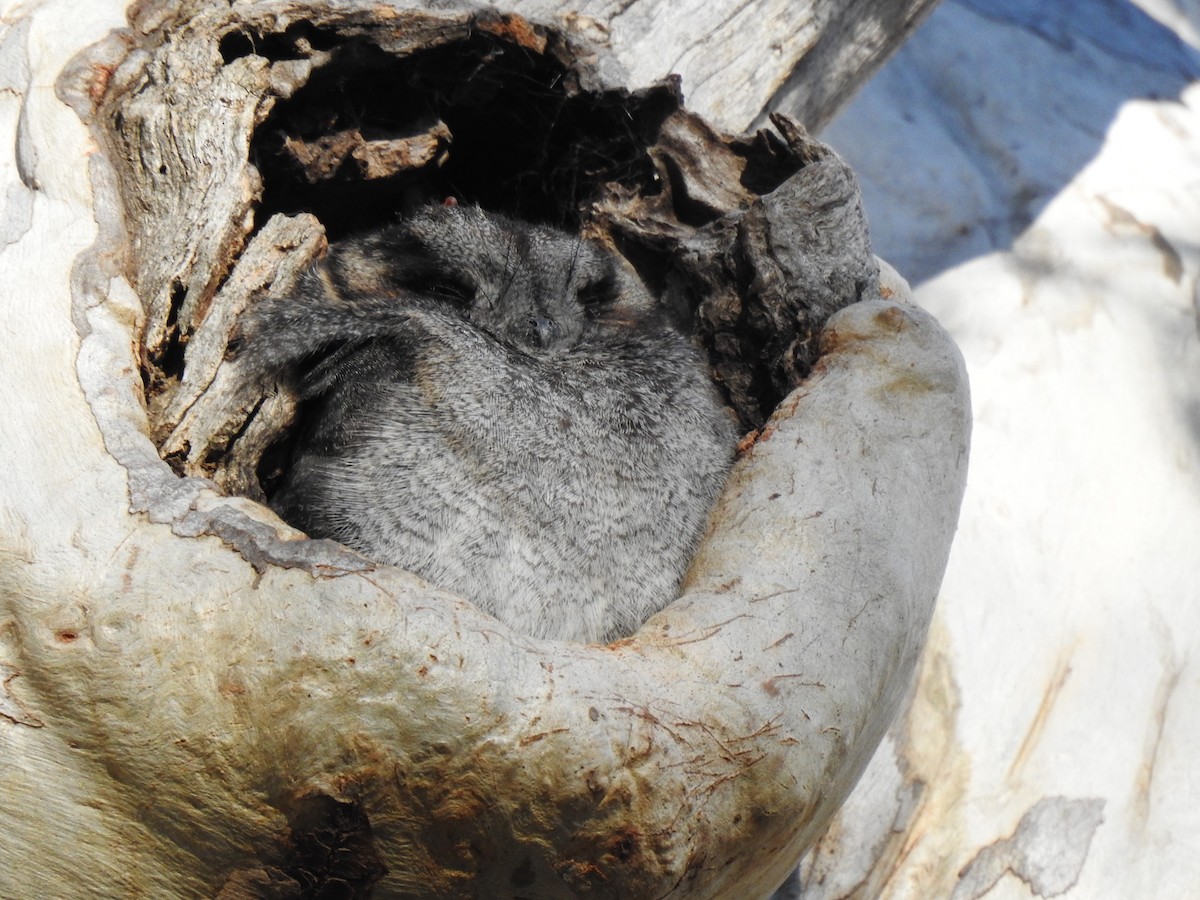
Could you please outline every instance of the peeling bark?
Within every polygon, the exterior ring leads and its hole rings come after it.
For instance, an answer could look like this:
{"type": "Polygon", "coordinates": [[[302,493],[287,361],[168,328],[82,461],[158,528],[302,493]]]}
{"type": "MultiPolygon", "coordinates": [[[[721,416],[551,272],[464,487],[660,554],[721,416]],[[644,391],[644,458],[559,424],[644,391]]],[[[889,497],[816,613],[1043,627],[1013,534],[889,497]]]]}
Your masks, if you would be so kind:
{"type": "Polygon", "coordinates": [[[1035,897],[1049,898],[1063,895],[1073,887],[1085,863],[1092,837],[1103,821],[1104,801],[1098,798],[1073,800],[1063,797],[1044,797],[1022,817],[1013,836],[982,849],[964,869],[953,895],[953,900],[973,900],[986,894],[1006,875],[1011,874],[1024,882],[1035,897]]]}

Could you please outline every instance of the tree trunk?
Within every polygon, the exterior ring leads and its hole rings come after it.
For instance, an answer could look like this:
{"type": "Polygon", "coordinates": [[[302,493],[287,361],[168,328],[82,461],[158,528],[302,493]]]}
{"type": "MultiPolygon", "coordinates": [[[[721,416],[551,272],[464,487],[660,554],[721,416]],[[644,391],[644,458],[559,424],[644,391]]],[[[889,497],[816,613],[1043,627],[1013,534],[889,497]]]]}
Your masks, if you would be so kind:
{"type": "Polygon", "coordinates": [[[1025,4],[951,0],[827,134],[860,167],[873,227],[910,272],[928,276],[915,298],[944,321],[966,356],[977,415],[972,441],[971,483],[913,697],[824,838],[805,858],[805,900],[1052,897],[1076,899],[1196,896],[1200,890],[1200,779],[1196,779],[1200,697],[1197,638],[1200,633],[1200,439],[1200,243],[1200,192],[1179,187],[1195,183],[1200,152],[1200,5],[1176,2],[1025,4]]]}
{"type": "MultiPolygon", "coordinates": [[[[777,118],[780,135],[727,139],[681,108],[671,83],[628,94],[616,67],[587,37],[609,29],[628,60],[657,42],[599,8],[564,32],[493,12],[407,12],[376,4],[136,4],[123,31],[123,5],[46,2],[5,19],[3,112],[15,145],[3,220],[3,461],[12,475],[0,509],[0,738],[3,742],[0,896],[603,896],[764,896],[781,882],[854,784],[906,690],[942,575],[963,489],[970,416],[960,355],[933,319],[905,302],[903,281],[875,271],[846,169],[793,123],[777,118]],[[280,112],[331,71],[330,92],[372,72],[421,79],[406,63],[430,47],[486,72],[550,74],[556,111],[586,106],[569,151],[605,139],[592,123],[632,122],[601,164],[567,154],[549,172],[582,174],[566,193],[518,180],[525,203],[540,216],[569,218],[620,248],[664,294],[684,297],[743,423],[763,427],[747,440],[678,600],[629,639],[606,647],[542,642],[514,633],[464,601],[328,542],[305,540],[254,500],[256,461],[289,419],[286,407],[247,394],[225,352],[240,310],[257,297],[285,291],[358,201],[324,189],[321,171],[337,141],[291,142],[280,112]],[[301,175],[287,181],[257,135],[276,124],[301,175]]],[[[379,178],[398,194],[442,157],[449,125],[403,135],[340,134],[357,183],[379,178]]],[[[790,75],[797,58],[785,53],[728,91],[749,104],[722,117],[744,123],[790,75]]],[[[826,5],[787,12],[809,27],[808,49],[857,33],[826,5]]],[[[682,17],[676,44],[694,47],[707,20],[682,17]]],[[[875,46],[821,59],[882,59],[875,46]]],[[[495,185],[480,176],[472,194],[488,200],[495,185]]],[[[906,22],[923,4],[894,4],[906,22]]]]}

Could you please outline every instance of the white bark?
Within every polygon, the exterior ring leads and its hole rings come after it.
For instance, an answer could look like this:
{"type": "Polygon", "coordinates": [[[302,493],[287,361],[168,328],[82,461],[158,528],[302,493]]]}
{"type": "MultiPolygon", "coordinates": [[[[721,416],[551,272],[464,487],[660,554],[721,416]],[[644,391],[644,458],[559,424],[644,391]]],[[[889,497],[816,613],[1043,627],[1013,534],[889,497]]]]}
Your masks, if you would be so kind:
{"type": "Polygon", "coordinates": [[[177,478],[151,443],[136,352],[143,311],[119,264],[126,249],[110,177],[83,125],[52,88],[70,56],[121,24],[121,4],[45,3],[7,19],[0,111],[18,154],[6,162],[0,312],[1,461],[8,476],[0,507],[0,841],[0,896],[264,896],[268,882],[284,886],[288,845],[335,830],[353,833],[355,865],[386,867],[377,896],[508,895],[757,896],[777,885],[853,785],[906,687],[942,576],[964,483],[969,418],[965,376],[957,350],[930,316],[894,297],[852,306],[830,323],[828,356],[739,461],[679,601],[612,648],[531,641],[403,572],[376,568],[348,551],[303,543],[262,506],[217,494],[208,481],[177,478]]]}
{"type": "Polygon", "coordinates": [[[854,0],[850,2],[798,2],[791,0],[543,0],[522,0],[513,3],[493,2],[495,6],[513,9],[531,18],[562,21],[591,36],[606,40],[629,74],[631,86],[644,86],[674,73],[682,76],[688,107],[722,128],[736,132],[763,118],[766,109],[785,109],[814,131],[826,122],[926,17],[939,0],[854,0]]]}
{"type": "Polygon", "coordinates": [[[1133,4],[946,4],[827,135],[859,169],[872,221],[895,248],[910,247],[906,267],[941,273],[916,289],[917,301],[938,315],[964,348],[976,412],[970,487],[913,701],[806,865],[806,898],[1092,898],[1193,897],[1200,888],[1200,791],[1196,749],[1200,736],[1200,551],[1200,290],[1200,190],[1200,57],[1171,33],[1194,43],[1200,13],[1195,4],[1137,0],[1170,29],[1138,13],[1133,4]],[[1074,40],[1048,40],[1065,20],[1074,40]],[[1085,38],[1071,16],[1087,5],[1085,38]],[[1048,103],[1069,115],[1047,115],[1048,103]]]}

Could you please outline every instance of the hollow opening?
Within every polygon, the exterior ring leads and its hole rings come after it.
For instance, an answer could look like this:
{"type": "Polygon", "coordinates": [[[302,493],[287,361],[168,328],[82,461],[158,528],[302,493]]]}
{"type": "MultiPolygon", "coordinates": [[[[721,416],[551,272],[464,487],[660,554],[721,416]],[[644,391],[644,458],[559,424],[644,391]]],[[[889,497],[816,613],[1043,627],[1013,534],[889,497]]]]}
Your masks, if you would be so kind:
{"type": "Polygon", "coordinates": [[[227,65],[238,59],[253,55],[276,61],[306,59],[316,52],[334,49],[340,42],[335,31],[318,27],[306,21],[291,23],[283,31],[258,34],[244,28],[235,28],[227,32],[219,41],[218,48],[223,61],[227,65]]]}
{"type": "Polygon", "coordinates": [[[796,126],[737,139],[720,134],[681,107],[680,85],[673,79],[640,91],[605,87],[590,54],[561,33],[487,10],[469,15],[413,11],[391,18],[371,7],[312,5],[290,22],[251,8],[213,11],[204,29],[168,22],[172,40],[148,34],[146,72],[110,83],[98,117],[119,169],[133,240],[131,275],[147,307],[141,357],[152,436],[178,473],[213,478],[221,489],[261,500],[284,464],[297,410],[236,385],[237,369],[226,367],[243,312],[268,297],[291,297],[300,274],[334,242],[379,228],[427,204],[452,200],[523,220],[601,237],[615,247],[674,318],[699,334],[720,387],[746,430],[759,426],[777,402],[807,371],[812,359],[767,333],[815,332],[832,309],[858,298],[841,289],[847,275],[874,277],[868,243],[855,240],[862,216],[848,215],[827,230],[799,220],[857,201],[851,187],[819,208],[781,201],[764,213],[769,195],[825,152],[796,126]],[[844,242],[847,257],[810,267],[803,255],[844,242]],[[812,285],[781,281],[796,272],[820,277],[812,285]]]}
{"type": "MultiPolygon", "coordinates": [[[[227,63],[247,52],[287,59],[301,55],[297,47],[317,49],[325,58],[293,95],[278,102],[252,135],[249,158],[262,179],[262,195],[255,211],[256,230],[275,216],[311,213],[319,220],[330,243],[385,225],[423,205],[453,200],[528,221],[578,231],[587,206],[616,184],[633,196],[654,196],[662,190],[656,167],[646,148],[653,144],[664,120],[679,107],[680,98],[672,85],[636,94],[580,90],[575,72],[553,53],[538,51],[483,29],[472,29],[459,39],[397,56],[366,35],[331,40],[327,31],[311,28],[252,40],[241,32],[230,32],[220,44],[227,63]]],[[[253,468],[258,483],[268,500],[284,476],[309,408],[301,403],[293,424],[264,449],[253,468]]],[[[635,246],[627,257],[653,288],[660,287],[663,258],[635,246]]],[[[214,448],[205,459],[217,463],[224,448],[214,448]]]]}
{"type": "Polygon", "coordinates": [[[330,242],[384,224],[422,204],[452,198],[529,221],[577,229],[581,209],[604,185],[616,182],[644,196],[659,191],[655,168],[644,148],[652,144],[662,121],[679,103],[669,91],[652,92],[644,103],[629,105],[627,96],[574,90],[572,73],[557,59],[477,30],[464,39],[397,57],[364,38],[351,39],[330,50],[329,58],[293,96],[280,102],[254,134],[251,157],[263,177],[264,189],[258,217],[261,222],[278,213],[312,212],[323,224],[330,242]]]}

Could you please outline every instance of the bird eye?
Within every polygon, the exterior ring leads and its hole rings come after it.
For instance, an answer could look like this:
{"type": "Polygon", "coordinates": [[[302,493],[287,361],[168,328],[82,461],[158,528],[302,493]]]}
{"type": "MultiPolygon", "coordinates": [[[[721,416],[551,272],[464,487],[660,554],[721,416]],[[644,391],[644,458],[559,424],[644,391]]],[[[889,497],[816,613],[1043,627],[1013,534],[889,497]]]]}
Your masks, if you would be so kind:
{"type": "Polygon", "coordinates": [[[465,304],[469,304],[474,301],[476,294],[475,287],[463,281],[448,277],[436,276],[427,280],[421,291],[437,298],[465,304]]]}
{"type": "Polygon", "coordinates": [[[458,305],[469,305],[474,301],[476,294],[476,287],[467,281],[443,271],[415,267],[395,273],[394,278],[401,288],[412,293],[458,305]]]}
{"type": "Polygon", "coordinates": [[[609,272],[600,278],[582,285],[577,294],[577,299],[581,306],[591,315],[597,315],[603,308],[616,302],[619,294],[617,280],[614,273],[609,272]]]}

